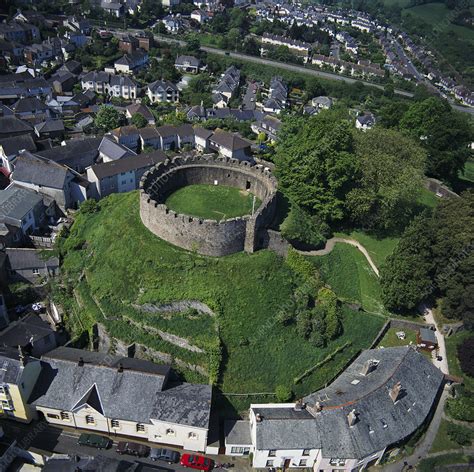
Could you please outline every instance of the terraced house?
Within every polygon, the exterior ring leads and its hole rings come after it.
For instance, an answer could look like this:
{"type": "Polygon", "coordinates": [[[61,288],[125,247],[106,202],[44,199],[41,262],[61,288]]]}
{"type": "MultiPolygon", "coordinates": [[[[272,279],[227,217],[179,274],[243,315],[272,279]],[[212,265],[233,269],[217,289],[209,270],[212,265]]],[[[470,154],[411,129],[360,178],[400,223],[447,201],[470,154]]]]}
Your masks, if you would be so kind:
{"type": "Polygon", "coordinates": [[[406,347],[366,350],[329,386],[305,397],[296,403],[280,404],[253,404],[250,408],[249,423],[237,422],[228,429],[226,440],[226,452],[233,455],[253,454],[253,464],[255,468],[264,467],[311,468],[316,471],[326,472],[336,470],[340,472],[360,470],[379,462],[388,448],[403,442],[427,421],[436,404],[444,382],[444,374],[425,357],[408,346],[406,347]]]}
{"type": "Polygon", "coordinates": [[[183,447],[193,451],[205,451],[208,435],[212,389],[210,385],[174,383],[170,380],[170,367],[136,359],[114,356],[107,354],[60,347],[42,357],[42,374],[30,398],[30,403],[50,423],[112,434],[119,434],[143,439],[151,442],[183,447]]]}

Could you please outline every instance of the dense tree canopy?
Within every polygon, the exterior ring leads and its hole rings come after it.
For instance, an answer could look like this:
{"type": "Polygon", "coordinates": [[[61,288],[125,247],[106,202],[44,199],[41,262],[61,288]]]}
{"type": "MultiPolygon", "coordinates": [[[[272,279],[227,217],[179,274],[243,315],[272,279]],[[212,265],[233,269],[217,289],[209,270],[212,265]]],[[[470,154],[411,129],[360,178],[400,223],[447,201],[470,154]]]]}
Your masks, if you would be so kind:
{"type": "Polygon", "coordinates": [[[120,126],[124,123],[125,119],[124,115],[120,113],[113,107],[109,105],[102,105],[99,110],[95,118],[94,122],[95,126],[105,132],[109,131],[116,128],[120,126]]]}

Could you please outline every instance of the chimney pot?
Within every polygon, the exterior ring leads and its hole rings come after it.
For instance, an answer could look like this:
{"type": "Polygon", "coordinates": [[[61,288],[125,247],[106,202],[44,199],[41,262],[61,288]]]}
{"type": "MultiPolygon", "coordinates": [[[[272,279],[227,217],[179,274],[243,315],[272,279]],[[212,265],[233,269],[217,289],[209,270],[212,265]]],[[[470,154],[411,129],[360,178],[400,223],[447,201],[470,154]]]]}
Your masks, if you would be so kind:
{"type": "Polygon", "coordinates": [[[354,426],[357,422],[358,420],[356,411],[354,409],[347,415],[349,427],[350,426],[354,426]]]}
{"type": "Polygon", "coordinates": [[[256,420],[257,422],[261,422],[263,418],[262,417],[260,413],[257,413],[256,416],[256,420]]]}
{"type": "Polygon", "coordinates": [[[398,382],[390,389],[389,394],[394,404],[399,399],[402,388],[401,384],[402,383],[398,382]]]}

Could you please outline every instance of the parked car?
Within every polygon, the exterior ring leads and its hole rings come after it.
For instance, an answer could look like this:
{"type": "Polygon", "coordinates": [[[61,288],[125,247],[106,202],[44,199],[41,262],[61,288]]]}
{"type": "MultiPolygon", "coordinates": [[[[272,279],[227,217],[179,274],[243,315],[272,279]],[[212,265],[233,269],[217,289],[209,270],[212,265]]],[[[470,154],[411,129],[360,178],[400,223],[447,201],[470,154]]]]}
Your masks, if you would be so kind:
{"type": "Polygon", "coordinates": [[[93,434],[84,433],[80,435],[78,440],[78,444],[82,446],[87,446],[94,447],[98,449],[106,449],[112,446],[112,440],[104,436],[93,434]]]}
{"type": "Polygon", "coordinates": [[[174,463],[178,463],[180,459],[180,453],[176,451],[168,449],[162,448],[152,448],[149,456],[151,460],[156,461],[162,461],[167,462],[170,464],[174,463]]]}
{"type": "Polygon", "coordinates": [[[203,471],[209,471],[214,467],[214,462],[210,459],[200,455],[182,454],[180,463],[182,466],[203,471]]]}
{"type": "Polygon", "coordinates": [[[129,442],[122,441],[118,443],[116,451],[120,454],[124,454],[131,455],[138,457],[147,457],[150,452],[150,447],[141,444],[129,442]]]}

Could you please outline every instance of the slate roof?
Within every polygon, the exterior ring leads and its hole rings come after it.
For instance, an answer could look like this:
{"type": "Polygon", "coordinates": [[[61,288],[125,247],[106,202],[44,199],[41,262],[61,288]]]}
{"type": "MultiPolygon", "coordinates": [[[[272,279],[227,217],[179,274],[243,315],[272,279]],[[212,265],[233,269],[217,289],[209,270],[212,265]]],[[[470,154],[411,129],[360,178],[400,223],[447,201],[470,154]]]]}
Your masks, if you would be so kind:
{"type": "Polygon", "coordinates": [[[91,167],[91,169],[97,177],[99,179],[113,176],[121,173],[153,166],[159,162],[163,162],[166,160],[166,156],[163,152],[158,150],[148,154],[143,154],[136,156],[132,156],[108,162],[97,164],[91,167]]]}
{"type": "Polygon", "coordinates": [[[34,155],[26,151],[20,154],[15,163],[15,168],[12,177],[13,181],[29,183],[46,187],[59,189],[63,189],[69,170],[64,166],[52,161],[39,156],[34,155]]]}
{"type": "Polygon", "coordinates": [[[36,268],[44,268],[48,267],[55,268],[59,267],[59,259],[53,256],[48,259],[43,258],[46,250],[41,250],[25,248],[7,248],[6,252],[9,261],[9,265],[12,270],[24,270],[36,268]]]}
{"type": "Polygon", "coordinates": [[[0,118],[0,137],[7,137],[11,134],[21,133],[26,134],[32,132],[32,128],[29,124],[22,120],[14,116],[4,116],[0,118]]]}
{"type": "Polygon", "coordinates": [[[29,97],[25,98],[20,98],[13,106],[13,108],[16,113],[25,113],[35,111],[45,111],[48,107],[42,101],[35,97],[29,97]]]}
{"type": "Polygon", "coordinates": [[[136,153],[128,148],[116,142],[109,137],[104,136],[99,146],[99,152],[103,154],[112,160],[122,159],[122,158],[136,155],[136,153]]]}
{"type": "Polygon", "coordinates": [[[101,409],[106,417],[149,424],[151,419],[204,428],[208,428],[212,388],[208,385],[187,384],[167,385],[168,366],[159,366],[151,362],[114,356],[103,353],[90,353],[75,349],[61,347],[42,356],[43,374],[29,400],[33,405],[69,411],[85,402],[91,402],[101,409]],[[79,357],[83,357],[84,365],[79,365],[79,357]],[[123,366],[122,373],[118,367],[121,363],[123,366]]]}
{"type": "Polygon", "coordinates": [[[234,151],[247,148],[252,145],[250,142],[244,139],[233,133],[228,132],[220,130],[216,130],[209,140],[214,143],[227,149],[234,151]]]}
{"type": "Polygon", "coordinates": [[[0,349],[0,383],[18,384],[19,382],[24,368],[19,358],[19,353],[17,349],[3,348],[5,349],[0,349]]]}
{"type": "Polygon", "coordinates": [[[200,138],[206,140],[212,136],[213,135],[213,131],[200,127],[195,127],[194,130],[195,136],[200,138]]]}
{"type": "Polygon", "coordinates": [[[420,338],[421,342],[429,342],[437,345],[438,343],[435,333],[433,330],[425,328],[420,328],[419,333],[420,331],[420,338]]]}
{"type": "Polygon", "coordinates": [[[251,431],[249,421],[239,420],[237,421],[226,421],[224,426],[225,430],[225,443],[228,445],[251,445],[252,443],[250,431],[251,431]]]}
{"type": "Polygon", "coordinates": [[[421,426],[435,403],[444,379],[442,372],[420,353],[408,346],[364,351],[331,385],[304,398],[306,409],[297,412],[292,406],[273,409],[255,407],[254,411],[261,414],[263,420],[257,423],[257,449],[321,448],[323,457],[364,458],[404,439],[421,426]],[[401,393],[395,404],[390,397],[389,390],[399,382],[401,383],[401,393]],[[377,360],[378,364],[373,371],[366,375],[361,374],[368,360],[377,360]],[[354,409],[357,420],[353,426],[349,426],[348,415],[354,409]],[[323,410],[316,412],[315,407],[318,401],[323,410]]]}
{"type": "Polygon", "coordinates": [[[185,55],[181,55],[176,58],[175,65],[180,66],[186,66],[199,67],[200,65],[200,60],[197,58],[193,56],[185,55]]]}
{"type": "Polygon", "coordinates": [[[160,135],[158,131],[155,127],[149,126],[139,129],[139,133],[140,137],[144,140],[151,139],[157,139],[161,136],[160,135]]]}
{"type": "Polygon", "coordinates": [[[26,150],[31,152],[36,150],[36,145],[33,139],[30,134],[21,135],[7,138],[0,139],[0,146],[2,146],[6,155],[8,156],[15,155],[21,150],[26,150]]]}
{"type": "Polygon", "coordinates": [[[10,323],[0,334],[0,349],[9,347],[13,349],[18,348],[18,346],[25,348],[30,344],[49,336],[54,332],[51,328],[48,323],[44,321],[35,314],[30,314],[24,318],[10,323]]]}
{"type": "Polygon", "coordinates": [[[72,168],[76,168],[79,164],[82,167],[86,167],[93,164],[98,155],[98,151],[102,138],[94,138],[74,139],[68,140],[64,146],[56,146],[50,149],[36,152],[36,155],[49,159],[56,162],[65,164],[72,168]]]}
{"type": "Polygon", "coordinates": [[[42,468],[42,472],[75,472],[79,471],[84,472],[137,472],[137,464],[133,462],[98,455],[94,457],[68,456],[58,455],[57,457],[53,456],[48,458],[42,468]]]}
{"type": "Polygon", "coordinates": [[[148,89],[153,93],[161,93],[168,90],[177,91],[178,91],[178,89],[176,85],[169,81],[166,81],[158,80],[153,82],[148,85],[148,89]]]}
{"type": "Polygon", "coordinates": [[[35,128],[38,133],[49,133],[53,132],[64,131],[65,130],[63,121],[59,119],[55,119],[57,120],[48,120],[41,123],[35,125],[35,128]]]}
{"type": "Polygon", "coordinates": [[[0,191],[0,221],[5,223],[20,227],[21,221],[36,205],[42,201],[42,197],[35,192],[31,190],[14,185],[12,185],[3,190],[0,191]]]}

